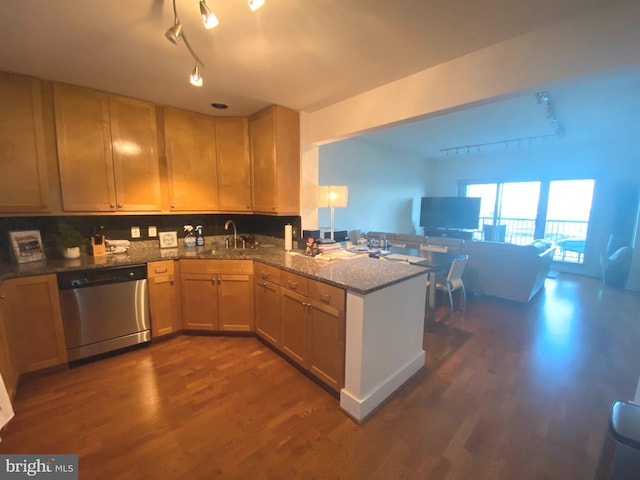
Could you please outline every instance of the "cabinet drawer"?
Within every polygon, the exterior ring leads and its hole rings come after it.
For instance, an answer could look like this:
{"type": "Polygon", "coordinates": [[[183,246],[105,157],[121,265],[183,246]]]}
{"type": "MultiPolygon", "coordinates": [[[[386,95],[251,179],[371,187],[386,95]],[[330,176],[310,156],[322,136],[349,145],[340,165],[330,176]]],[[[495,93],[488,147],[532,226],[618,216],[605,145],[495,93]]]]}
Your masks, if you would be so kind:
{"type": "Polygon", "coordinates": [[[148,278],[153,278],[161,276],[161,277],[174,275],[174,260],[165,260],[161,261],[151,262],[147,264],[147,272],[148,278]]]}
{"type": "Polygon", "coordinates": [[[304,296],[308,296],[308,278],[289,272],[282,270],[280,273],[280,286],[287,289],[298,293],[304,296]]]}
{"type": "Polygon", "coordinates": [[[181,273],[201,273],[205,274],[209,273],[232,274],[253,274],[253,260],[212,260],[190,259],[185,259],[180,261],[180,265],[181,273]]]}
{"type": "Polygon", "coordinates": [[[280,283],[280,269],[261,263],[256,262],[254,265],[254,277],[260,279],[269,281],[279,285],[280,283]]]}
{"type": "Polygon", "coordinates": [[[310,300],[320,302],[318,303],[327,305],[342,311],[345,311],[345,290],[322,282],[314,281],[310,281],[309,290],[309,296],[310,300]]]}

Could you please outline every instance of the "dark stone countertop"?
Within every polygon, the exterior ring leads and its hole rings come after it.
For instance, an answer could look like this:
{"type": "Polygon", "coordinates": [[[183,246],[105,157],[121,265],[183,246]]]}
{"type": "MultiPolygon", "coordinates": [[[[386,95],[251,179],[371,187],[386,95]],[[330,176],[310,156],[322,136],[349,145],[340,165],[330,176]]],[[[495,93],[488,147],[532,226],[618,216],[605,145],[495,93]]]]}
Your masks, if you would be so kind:
{"type": "Polygon", "coordinates": [[[173,249],[150,248],[131,250],[124,254],[116,254],[99,257],[84,255],[77,259],[70,260],[60,259],[50,259],[20,264],[0,264],[0,282],[12,278],[69,271],[139,264],[166,259],[252,260],[260,262],[334,285],[359,294],[367,294],[388,286],[425,273],[425,268],[393,261],[381,261],[364,255],[349,259],[328,261],[302,255],[299,251],[286,253],[281,247],[258,247],[254,249],[234,250],[214,250],[210,247],[200,247],[190,248],[180,247],[173,249]]]}

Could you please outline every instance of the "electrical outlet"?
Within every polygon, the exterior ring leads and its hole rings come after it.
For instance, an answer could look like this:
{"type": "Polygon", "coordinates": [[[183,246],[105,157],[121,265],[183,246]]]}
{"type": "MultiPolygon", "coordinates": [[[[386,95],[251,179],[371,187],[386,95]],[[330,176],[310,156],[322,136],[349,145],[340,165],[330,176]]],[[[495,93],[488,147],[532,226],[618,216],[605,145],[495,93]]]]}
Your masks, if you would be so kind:
{"type": "Polygon", "coordinates": [[[133,239],[140,238],[140,227],[138,226],[132,226],[131,229],[131,238],[133,239]]]}
{"type": "Polygon", "coordinates": [[[148,226],[148,237],[151,238],[157,237],[157,230],[156,226],[148,226]]]}

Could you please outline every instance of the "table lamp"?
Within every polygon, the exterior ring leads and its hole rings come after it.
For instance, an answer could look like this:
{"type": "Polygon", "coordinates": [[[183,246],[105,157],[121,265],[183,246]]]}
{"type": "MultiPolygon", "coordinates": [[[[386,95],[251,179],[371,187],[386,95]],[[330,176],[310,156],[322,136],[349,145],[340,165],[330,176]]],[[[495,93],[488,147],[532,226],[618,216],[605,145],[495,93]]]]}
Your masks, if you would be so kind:
{"type": "Polygon", "coordinates": [[[331,240],[334,240],[334,208],[344,208],[348,206],[348,186],[318,186],[317,195],[318,208],[330,208],[330,236],[331,240]]]}

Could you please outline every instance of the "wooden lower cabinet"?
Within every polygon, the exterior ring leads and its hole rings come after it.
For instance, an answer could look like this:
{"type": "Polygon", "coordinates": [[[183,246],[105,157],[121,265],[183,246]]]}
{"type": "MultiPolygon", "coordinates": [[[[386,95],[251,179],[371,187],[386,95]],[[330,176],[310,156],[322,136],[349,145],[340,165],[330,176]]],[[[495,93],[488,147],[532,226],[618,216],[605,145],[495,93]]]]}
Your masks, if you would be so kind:
{"type": "MultiPolygon", "coordinates": [[[[255,328],[256,334],[274,346],[279,346],[280,340],[280,289],[277,283],[255,278],[254,283],[255,317],[255,328]]],[[[258,272],[255,273],[257,278],[258,272]]]]}
{"type": "Polygon", "coordinates": [[[176,332],[181,329],[179,284],[176,280],[176,263],[172,260],[151,262],[147,264],[147,272],[149,291],[149,301],[151,320],[151,333],[153,339],[176,332]]]}
{"type": "Polygon", "coordinates": [[[280,289],[280,323],[281,325],[279,346],[281,351],[303,367],[307,368],[308,352],[308,335],[309,331],[308,327],[309,319],[308,309],[309,305],[307,297],[289,290],[282,287],[280,289]]]}
{"type": "Polygon", "coordinates": [[[8,339],[7,337],[2,308],[0,308],[0,373],[10,398],[11,400],[15,396],[18,380],[18,373],[14,368],[10,353],[8,339]]]}
{"type": "Polygon", "coordinates": [[[18,375],[67,363],[67,355],[61,313],[57,280],[55,274],[8,279],[0,285],[0,297],[2,312],[5,321],[6,333],[14,368],[18,375]]]}
{"type": "Polygon", "coordinates": [[[249,332],[254,331],[254,306],[253,283],[253,276],[245,274],[218,274],[218,310],[219,326],[221,330],[226,331],[249,332]]]}
{"type": "Polygon", "coordinates": [[[309,327],[310,331],[309,358],[309,368],[311,372],[334,390],[340,390],[344,385],[346,316],[346,299],[344,290],[321,282],[310,280],[309,285],[310,311],[309,327]]]}
{"type": "Polygon", "coordinates": [[[180,261],[180,281],[182,312],[182,323],[184,329],[191,330],[234,331],[249,332],[254,330],[253,264],[251,260],[209,260],[189,259],[180,261]]]}
{"type": "Polygon", "coordinates": [[[218,330],[218,290],[217,277],[212,274],[181,273],[180,278],[181,299],[182,313],[182,323],[184,329],[191,330],[218,330]]]}

